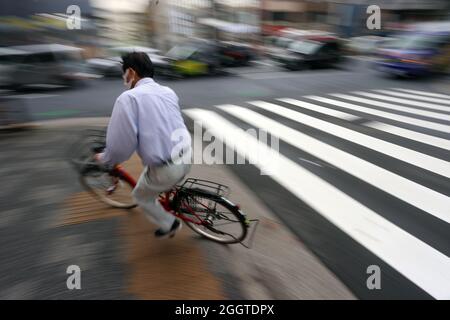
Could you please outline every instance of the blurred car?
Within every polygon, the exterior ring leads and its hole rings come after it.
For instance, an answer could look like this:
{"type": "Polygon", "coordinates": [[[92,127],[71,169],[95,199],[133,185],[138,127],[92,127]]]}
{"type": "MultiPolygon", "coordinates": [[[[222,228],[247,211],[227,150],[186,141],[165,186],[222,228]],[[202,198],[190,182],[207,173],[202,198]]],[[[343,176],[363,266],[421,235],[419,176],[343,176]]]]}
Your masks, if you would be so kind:
{"type": "Polygon", "coordinates": [[[242,43],[228,41],[230,42],[221,42],[219,46],[219,53],[221,57],[221,64],[224,66],[234,67],[239,66],[245,66],[249,64],[252,59],[253,61],[256,57],[256,54],[250,45],[242,43]]]}
{"type": "Polygon", "coordinates": [[[132,52],[143,52],[149,54],[157,54],[161,51],[159,50],[154,48],[138,46],[123,46],[121,47],[114,47],[110,49],[110,50],[119,54],[120,56],[127,53],[132,52]]]}
{"type": "Polygon", "coordinates": [[[349,39],[347,44],[346,44],[345,48],[348,54],[361,55],[371,55],[376,54],[377,49],[381,47],[389,44],[389,42],[394,41],[395,38],[376,36],[360,36],[358,37],[353,37],[349,39]]]}
{"type": "Polygon", "coordinates": [[[221,55],[220,50],[221,50],[217,43],[203,41],[205,42],[190,42],[178,45],[169,50],[166,55],[167,63],[164,74],[168,76],[179,77],[203,75],[214,74],[220,72],[222,65],[221,55]]]}
{"type": "Polygon", "coordinates": [[[92,78],[94,76],[89,73],[81,54],[82,49],[58,44],[39,44],[37,45],[29,45],[10,47],[10,49],[17,51],[21,53],[14,57],[14,67],[9,70],[8,75],[11,81],[10,85],[17,89],[32,85],[73,85],[78,84],[83,80],[92,78]]]}
{"type": "Polygon", "coordinates": [[[389,43],[378,50],[378,55],[379,59],[374,63],[376,69],[389,74],[399,76],[422,76],[436,73],[449,72],[450,64],[450,22],[439,23],[418,25],[416,30],[399,35],[396,40],[389,43]]]}
{"type": "Polygon", "coordinates": [[[282,65],[284,67],[289,70],[298,70],[308,68],[328,67],[333,66],[340,61],[342,56],[341,47],[338,41],[328,40],[330,41],[301,40],[303,41],[295,41],[290,44],[285,52],[277,56],[276,58],[282,65]]]}
{"type": "Polygon", "coordinates": [[[274,36],[266,39],[266,44],[265,48],[266,56],[271,59],[275,61],[278,61],[278,57],[283,54],[291,43],[295,41],[294,39],[283,37],[278,37],[274,36]]]}
{"type": "Polygon", "coordinates": [[[118,57],[110,57],[108,58],[92,58],[87,60],[86,62],[91,70],[102,76],[109,77],[120,77],[122,74],[122,67],[120,61],[122,60],[118,57]]]}
{"type": "Polygon", "coordinates": [[[118,77],[122,76],[122,71],[121,56],[127,53],[132,52],[143,52],[147,54],[151,60],[154,66],[156,74],[159,74],[161,69],[165,69],[165,67],[168,63],[166,58],[159,54],[159,50],[153,48],[136,46],[130,46],[128,47],[115,47],[107,49],[107,56],[103,58],[96,58],[88,59],[87,62],[90,68],[94,70],[98,73],[106,77],[118,77]]]}
{"type": "Polygon", "coordinates": [[[291,44],[296,41],[310,40],[322,42],[332,40],[337,40],[337,37],[332,33],[324,31],[318,30],[301,30],[290,28],[286,28],[281,31],[279,36],[271,36],[266,38],[266,55],[272,60],[280,62],[279,57],[284,55],[286,51],[291,44]]]}
{"type": "Polygon", "coordinates": [[[286,28],[282,30],[281,29],[280,34],[281,36],[287,38],[295,40],[306,40],[315,37],[337,37],[334,33],[326,31],[320,30],[310,30],[300,29],[290,28],[286,28]]]}
{"type": "Polygon", "coordinates": [[[4,47],[0,48],[0,89],[2,88],[6,89],[12,86],[13,82],[13,72],[17,64],[20,60],[20,56],[26,52],[22,51],[4,47]]]}

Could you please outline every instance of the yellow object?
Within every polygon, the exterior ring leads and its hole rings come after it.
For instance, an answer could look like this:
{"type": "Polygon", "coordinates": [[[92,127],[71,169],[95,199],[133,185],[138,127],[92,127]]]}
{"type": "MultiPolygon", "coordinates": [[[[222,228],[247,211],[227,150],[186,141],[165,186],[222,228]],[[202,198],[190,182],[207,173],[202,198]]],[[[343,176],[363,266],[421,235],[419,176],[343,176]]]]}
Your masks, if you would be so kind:
{"type": "Polygon", "coordinates": [[[204,74],[208,72],[208,65],[202,62],[191,60],[182,60],[180,61],[176,61],[174,64],[175,69],[178,73],[186,75],[195,75],[204,74]]]}

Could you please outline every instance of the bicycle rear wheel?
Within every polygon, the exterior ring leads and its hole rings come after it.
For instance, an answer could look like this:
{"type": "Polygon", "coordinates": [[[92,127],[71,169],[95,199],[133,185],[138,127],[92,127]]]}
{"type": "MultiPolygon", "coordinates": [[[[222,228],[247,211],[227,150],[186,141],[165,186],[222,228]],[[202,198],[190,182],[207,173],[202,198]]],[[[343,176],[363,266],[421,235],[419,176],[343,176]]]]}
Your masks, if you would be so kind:
{"type": "Polygon", "coordinates": [[[98,199],[106,204],[117,208],[130,209],[137,206],[132,195],[133,186],[123,179],[117,178],[112,176],[107,172],[96,172],[85,175],[80,176],[80,182],[86,190],[93,194],[98,199]]]}
{"type": "Polygon", "coordinates": [[[202,190],[189,189],[184,191],[179,203],[179,212],[184,216],[200,224],[198,224],[185,220],[185,222],[193,231],[206,238],[213,241],[224,244],[232,244],[242,242],[245,238],[247,234],[247,225],[245,216],[241,212],[238,207],[225,198],[202,190]]]}

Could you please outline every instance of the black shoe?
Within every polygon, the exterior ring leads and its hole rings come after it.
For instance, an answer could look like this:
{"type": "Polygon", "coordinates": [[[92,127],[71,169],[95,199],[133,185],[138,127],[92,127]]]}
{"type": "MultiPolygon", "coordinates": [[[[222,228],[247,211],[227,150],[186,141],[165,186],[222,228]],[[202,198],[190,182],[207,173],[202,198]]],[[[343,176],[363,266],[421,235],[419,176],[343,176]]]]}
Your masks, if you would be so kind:
{"type": "Polygon", "coordinates": [[[176,232],[180,230],[182,226],[182,223],[179,221],[181,220],[176,219],[173,224],[170,230],[168,231],[164,231],[161,229],[156,230],[155,233],[155,237],[161,239],[174,236],[176,232]]]}

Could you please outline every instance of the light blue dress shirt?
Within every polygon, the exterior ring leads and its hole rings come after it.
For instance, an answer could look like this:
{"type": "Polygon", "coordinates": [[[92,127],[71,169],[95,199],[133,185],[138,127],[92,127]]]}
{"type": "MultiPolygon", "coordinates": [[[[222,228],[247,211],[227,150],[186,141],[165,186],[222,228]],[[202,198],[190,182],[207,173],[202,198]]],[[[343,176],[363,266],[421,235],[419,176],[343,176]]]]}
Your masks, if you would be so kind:
{"type": "Polygon", "coordinates": [[[135,87],[122,93],[116,100],[108,127],[106,141],[106,148],[99,161],[109,164],[118,164],[127,160],[136,151],[141,158],[144,165],[149,166],[158,166],[172,158],[180,151],[191,148],[191,138],[181,114],[177,96],[172,89],[160,85],[150,78],[143,78],[136,83],[135,87]]]}

